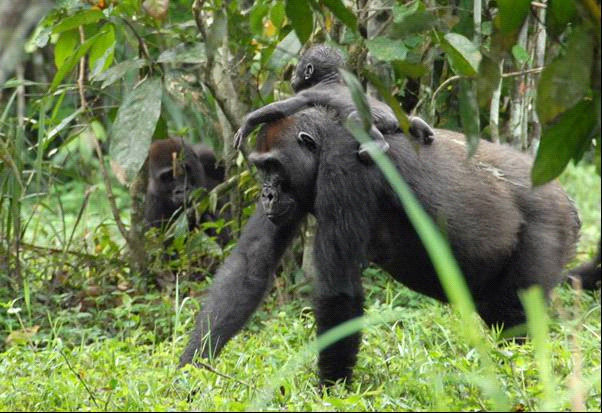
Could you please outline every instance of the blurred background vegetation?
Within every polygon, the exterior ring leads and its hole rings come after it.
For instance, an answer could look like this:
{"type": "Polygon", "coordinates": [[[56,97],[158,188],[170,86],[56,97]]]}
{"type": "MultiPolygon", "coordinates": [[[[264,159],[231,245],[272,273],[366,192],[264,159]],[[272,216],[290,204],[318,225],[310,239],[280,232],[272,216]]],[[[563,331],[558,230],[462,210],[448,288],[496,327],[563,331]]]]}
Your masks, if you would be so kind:
{"type": "MultiPolygon", "coordinates": [[[[201,231],[209,227],[236,235],[253,209],[258,185],[243,153],[232,150],[232,135],[246,112],[293,93],[288,80],[303,46],[321,41],[340,47],[367,90],[399,106],[405,114],[417,114],[435,126],[465,132],[473,149],[481,138],[510,145],[534,155],[533,184],[541,184],[558,177],[578,203],[584,223],[576,264],[593,256],[600,236],[600,0],[304,0],[56,0],[0,0],[0,354],[25,364],[23,351],[53,347],[57,340],[75,345],[109,338],[128,339],[147,344],[171,340],[179,347],[185,330],[190,327],[194,299],[182,312],[182,296],[197,297],[211,280],[206,280],[235,244],[235,239],[223,246],[201,231]],[[167,233],[142,233],[140,207],[146,182],[145,159],[152,140],[175,136],[210,145],[226,167],[228,181],[224,188],[198,200],[199,210],[221,207],[227,216],[189,235],[183,222],[175,222],[167,233]]],[[[285,258],[275,286],[278,306],[307,296],[306,261],[311,230],[295,244],[285,258]]],[[[600,374],[600,311],[598,294],[574,311],[582,315],[599,350],[583,350],[587,374],[600,374]]],[[[587,382],[591,398],[572,405],[600,410],[600,381],[587,382]]],[[[56,408],[62,404],[20,404],[7,400],[7,408],[56,408]]],[[[392,287],[372,268],[367,276],[385,291],[392,287]]],[[[402,305],[418,300],[420,308],[436,304],[406,292],[402,305]]],[[[440,404],[460,408],[487,408],[477,397],[474,404],[440,404]]],[[[572,308],[575,296],[563,289],[560,301],[572,308]]],[[[519,403],[533,407],[535,390],[519,403]]],[[[397,297],[386,296],[388,305],[399,305],[397,297]]],[[[16,365],[7,362],[0,370],[12,371],[16,365]]],[[[358,405],[344,403],[335,407],[343,409],[358,405]]],[[[131,408],[153,408],[142,403],[131,408]]],[[[290,309],[303,314],[301,306],[290,309]]]]}

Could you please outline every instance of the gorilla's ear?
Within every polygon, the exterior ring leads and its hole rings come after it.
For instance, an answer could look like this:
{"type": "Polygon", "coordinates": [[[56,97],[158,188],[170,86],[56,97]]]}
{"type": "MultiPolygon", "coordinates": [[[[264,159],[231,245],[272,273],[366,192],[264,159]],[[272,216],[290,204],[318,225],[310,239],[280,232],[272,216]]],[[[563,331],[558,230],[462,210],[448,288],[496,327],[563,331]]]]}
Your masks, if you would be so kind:
{"type": "Polygon", "coordinates": [[[306,147],[312,152],[316,151],[318,146],[316,141],[314,137],[309,134],[305,132],[299,132],[297,136],[297,139],[298,143],[306,147]]]}

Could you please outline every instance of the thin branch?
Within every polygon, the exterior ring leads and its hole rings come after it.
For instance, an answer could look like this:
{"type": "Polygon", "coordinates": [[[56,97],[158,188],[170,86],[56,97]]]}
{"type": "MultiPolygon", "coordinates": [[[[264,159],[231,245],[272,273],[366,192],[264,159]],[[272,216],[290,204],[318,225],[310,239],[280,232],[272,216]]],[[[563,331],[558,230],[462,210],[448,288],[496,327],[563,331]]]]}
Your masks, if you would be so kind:
{"type": "MultiPolygon", "coordinates": [[[[140,47],[140,49],[143,55],[149,62],[153,62],[154,64],[154,61],[151,57],[147,46],[144,40],[138,33],[134,27],[127,19],[123,18],[122,19],[130,29],[133,33],[137,39],[140,47]]],[[[152,69],[152,64],[151,67],[152,69]]]]}
{"type": "Polygon", "coordinates": [[[86,391],[89,395],[94,404],[98,409],[99,407],[98,403],[96,399],[96,398],[89,388],[84,380],[79,373],[75,371],[75,370],[69,361],[69,360],[62,350],[58,350],[66,362],[67,366],[80,382],[83,386],[86,391]]]}
{"type": "Polygon", "coordinates": [[[455,75],[445,80],[435,91],[432,96],[432,101],[434,101],[438,93],[448,85],[454,81],[461,80],[464,76],[459,75],[455,75]]]}
{"type": "Polygon", "coordinates": [[[129,237],[128,233],[121,219],[119,214],[119,210],[116,204],[115,198],[113,193],[109,175],[105,165],[104,158],[97,138],[94,135],[94,144],[99,161],[100,167],[104,182],[107,195],[113,216],[116,224],[121,234],[125,240],[129,247],[131,245],[131,241],[129,237]]]}
{"type": "Polygon", "coordinates": [[[196,361],[192,363],[195,367],[202,367],[219,376],[233,381],[243,385],[250,388],[252,387],[251,385],[236,378],[220,372],[208,364],[200,361],[196,361]]]}
{"type": "MultiPolygon", "coordinates": [[[[85,70],[85,55],[81,57],[79,65],[79,74],[77,83],[80,97],[81,105],[82,109],[87,110],[87,104],[85,96],[84,86],[85,70]]],[[[82,45],[85,41],[85,36],[83,26],[79,26],[80,41],[82,45]]]]}
{"type": "Polygon", "coordinates": [[[539,67],[537,68],[532,68],[514,72],[510,72],[502,74],[503,79],[504,78],[518,76],[534,73],[538,73],[542,72],[545,68],[546,67],[539,67]]]}
{"type": "MultiPolygon", "coordinates": [[[[215,51],[210,51],[208,50],[206,54],[207,56],[207,62],[204,69],[204,80],[203,82],[214,98],[230,124],[232,130],[237,130],[239,125],[237,118],[226,104],[224,100],[217,91],[217,86],[212,76],[215,64],[215,51]]],[[[207,29],[205,26],[205,21],[201,14],[204,0],[195,0],[192,5],[192,11],[196,24],[205,44],[207,44],[208,36],[207,29]]]]}

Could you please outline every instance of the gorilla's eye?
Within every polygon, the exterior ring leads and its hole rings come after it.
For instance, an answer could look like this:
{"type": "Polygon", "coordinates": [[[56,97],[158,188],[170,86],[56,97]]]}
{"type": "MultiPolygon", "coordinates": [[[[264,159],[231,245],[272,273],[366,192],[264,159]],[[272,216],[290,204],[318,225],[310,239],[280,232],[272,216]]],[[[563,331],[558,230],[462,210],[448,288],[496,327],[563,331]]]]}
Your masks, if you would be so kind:
{"type": "Polygon", "coordinates": [[[168,183],[172,181],[173,179],[173,173],[171,169],[167,170],[166,170],[160,173],[159,178],[163,183],[168,183]]]}

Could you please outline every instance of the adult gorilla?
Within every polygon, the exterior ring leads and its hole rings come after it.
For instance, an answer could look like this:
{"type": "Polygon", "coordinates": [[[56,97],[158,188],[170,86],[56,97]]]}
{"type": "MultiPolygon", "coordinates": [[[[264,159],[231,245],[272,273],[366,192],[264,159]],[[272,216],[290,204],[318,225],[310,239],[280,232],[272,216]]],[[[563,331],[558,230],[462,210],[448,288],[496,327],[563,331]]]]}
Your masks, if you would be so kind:
{"type": "MultiPolygon", "coordinates": [[[[180,360],[181,366],[191,362],[197,350],[203,357],[217,354],[231,337],[237,333],[257,307],[269,285],[276,265],[295,234],[301,220],[309,213],[316,216],[315,263],[319,274],[314,284],[315,310],[319,334],[363,312],[362,267],[369,262],[376,263],[410,288],[441,300],[446,298],[428,256],[394,192],[378,168],[360,163],[356,157],[357,143],[338,121],[322,109],[312,109],[267,125],[257,138],[257,150],[248,157],[264,175],[261,200],[244,230],[236,248],[220,269],[197,318],[195,329],[180,360]]],[[[580,222],[573,205],[557,182],[533,189],[530,184],[531,158],[508,148],[481,141],[475,156],[467,159],[464,136],[440,129],[435,142],[416,151],[411,142],[399,136],[388,136],[389,154],[427,212],[438,222],[442,222],[455,256],[465,276],[480,315],[489,324],[502,323],[507,327],[523,322],[525,317],[517,292],[534,284],[541,285],[547,293],[563,279],[562,268],[573,257],[580,222]]],[[[319,354],[320,379],[326,383],[339,379],[350,379],[360,340],[358,333],[334,344],[319,354]]]]}

